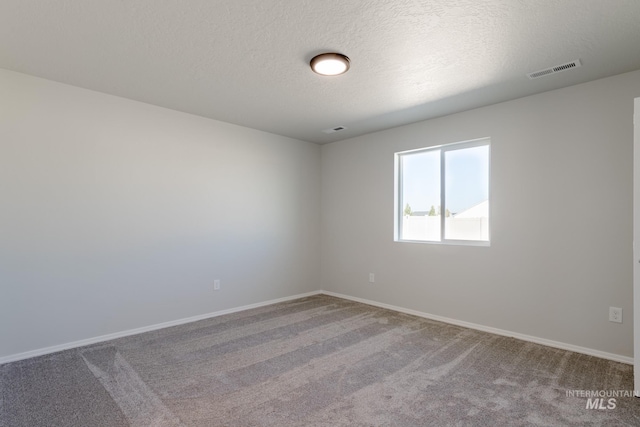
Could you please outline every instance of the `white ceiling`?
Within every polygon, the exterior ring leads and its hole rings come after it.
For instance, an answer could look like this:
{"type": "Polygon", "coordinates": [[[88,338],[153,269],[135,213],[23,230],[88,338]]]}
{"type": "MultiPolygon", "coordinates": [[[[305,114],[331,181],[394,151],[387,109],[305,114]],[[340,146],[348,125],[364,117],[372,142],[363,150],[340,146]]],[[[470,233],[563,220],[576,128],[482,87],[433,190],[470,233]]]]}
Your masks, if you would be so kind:
{"type": "Polygon", "coordinates": [[[325,143],[634,70],[640,69],[640,0],[181,0],[0,0],[0,67],[52,80],[312,142],[325,143]],[[350,72],[338,77],[322,77],[313,73],[307,64],[314,55],[333,50],[351,57],[350,72]],[[525,74],[574,60],[581,59],[583,67],[530,81],[525,74]],[[348,129],[327,135],[322,130],[340,125],[348,129]]]}

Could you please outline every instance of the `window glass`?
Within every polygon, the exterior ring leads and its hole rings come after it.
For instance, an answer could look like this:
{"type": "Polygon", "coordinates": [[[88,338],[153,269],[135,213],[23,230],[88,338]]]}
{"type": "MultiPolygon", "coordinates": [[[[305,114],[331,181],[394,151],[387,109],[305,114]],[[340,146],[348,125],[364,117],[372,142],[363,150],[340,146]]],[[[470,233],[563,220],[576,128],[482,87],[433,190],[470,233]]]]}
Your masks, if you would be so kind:
{"type": "Polygon", "coordinates": [[[490,147],[488,139],[477,140],[406,152],[396,153],[396,178],[398,184],[396,188],[396,240],[455,243],[489,243],[489,179],[490,147]]]}
{"type": "Polygon", "coordinates": [[[488,241],[489,235],[488,225],[489,211],[489,175],[488,171],[489,159],[489,149],[488,145],[444,151],[445,175],[445,239],[460,240],[479,240],[488,241]]]}

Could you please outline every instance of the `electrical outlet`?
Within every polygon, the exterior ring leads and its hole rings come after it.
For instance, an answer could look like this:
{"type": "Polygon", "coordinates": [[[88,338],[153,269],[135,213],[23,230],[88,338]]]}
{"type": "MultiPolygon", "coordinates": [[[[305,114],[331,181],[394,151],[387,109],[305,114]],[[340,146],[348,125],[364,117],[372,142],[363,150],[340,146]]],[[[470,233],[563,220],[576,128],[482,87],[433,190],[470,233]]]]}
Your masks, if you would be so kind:
{"type": "Polygon", "coordinates": [[[216,291],[220,290],[221,286],[221,283],[219,279],[215,279],[213,284],[214,290],[215,291],[216,291]]]}
{"type": "Polygon", "coordinates": [[[369,283],[374,283],[375,281],[375,274],[373,273],[369,273],[369,283]]]}
{"type": "Polygon", "coordinates": [[[610,307],[609,312],[609,321],[611,322],[622,323],[622,308],[614,307],[610,307]]]}

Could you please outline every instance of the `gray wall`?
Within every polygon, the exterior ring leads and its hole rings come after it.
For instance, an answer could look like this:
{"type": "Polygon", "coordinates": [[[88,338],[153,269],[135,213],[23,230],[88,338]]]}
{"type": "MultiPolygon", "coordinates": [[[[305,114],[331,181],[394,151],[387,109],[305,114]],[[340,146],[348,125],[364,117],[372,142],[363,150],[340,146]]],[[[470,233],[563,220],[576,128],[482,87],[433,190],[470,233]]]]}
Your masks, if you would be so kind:
{"type": "Polygon", "coordinates": [[[485,326],[626,356],[633,356],[632,315],[632,209],[633,99],[640,95],[640,71],[609,78],[322,146],[322,284],[326,290],[485,326]],[[393,242],[394,152],[410,149],[472,139],[491,136],[491,247],[473,247],[393,242]],[[625,320],[622,325],[608,322],[608,306],[623,307],[625,320]],[[368,284],[368,272],[376,273],[376,284],[368,284]]]}
{"type": "Polygon", "coordinates": [[[0,357],[292,295],[319,289],[320,146],[14,73],[0,69],[0,357]],[[222,291],[213,293],[212,280],[222,279],[222,291]]]}
{"type": "Polygon", "coordinates": [[[323,147],[6,71],[0,72],[0,357],[320,289],[624,356],[632,356],[632,170],[633,98],[640,96],[640,71],[372,134],[323,147]],[[492,239],[490,248],[393,243],[393,152],[487,136],[492,138],[492,239]],[[608,306],[623,307],[625,319],[623,325],[607,322],[608,306]],[[212,280],[222,279],[222,291],[213,293],[212,280]],[[368,284],[368,272],[376,273],[376,284],[368,284]]]}

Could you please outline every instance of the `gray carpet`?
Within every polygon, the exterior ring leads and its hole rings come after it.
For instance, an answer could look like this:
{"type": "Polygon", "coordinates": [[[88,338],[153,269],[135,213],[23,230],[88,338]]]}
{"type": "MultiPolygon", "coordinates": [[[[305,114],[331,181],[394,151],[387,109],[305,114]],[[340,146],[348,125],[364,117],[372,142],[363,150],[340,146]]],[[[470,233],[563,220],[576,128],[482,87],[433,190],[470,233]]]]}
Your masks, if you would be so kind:
{"type": "Polygon", "coordinates": [[[640,398],[616,397],[612,409],[586,408],[594,403],[584,396],[567,396],[567,390],[606,391],[603,408],[609,405],[612,391],[632,391],[632,366],[432,321],[327,296],[314,296],[4,365],[0,366],[0,425],[14,427],[61,426],[328,426],[538,426],[640,425],[640,398]]]}

